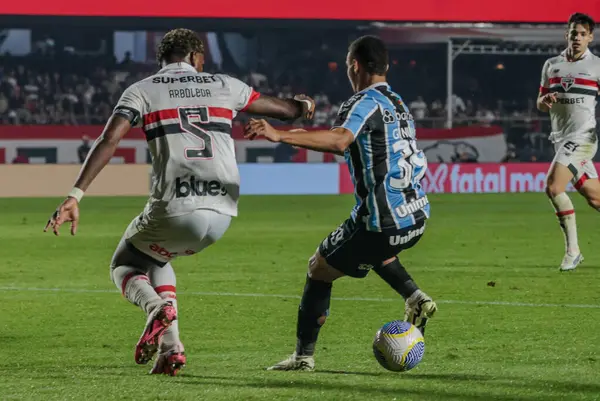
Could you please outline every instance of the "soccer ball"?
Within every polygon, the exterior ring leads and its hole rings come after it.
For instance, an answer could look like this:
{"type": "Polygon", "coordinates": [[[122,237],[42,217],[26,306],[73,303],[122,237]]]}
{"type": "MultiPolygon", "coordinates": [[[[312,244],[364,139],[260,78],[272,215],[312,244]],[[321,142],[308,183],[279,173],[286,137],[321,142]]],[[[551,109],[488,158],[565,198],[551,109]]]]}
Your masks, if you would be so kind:
{"type": "Polygon", "coordinates": [[[392,321],[382,326],[376,334],[373,343],[373,352],[375,357],[382,367],[388,370],[400,372],[409,370],[417,366],[424,356],[425,349],[425,345],[423,336],[419,329],[410,323],[402,321],[392,321]]]}

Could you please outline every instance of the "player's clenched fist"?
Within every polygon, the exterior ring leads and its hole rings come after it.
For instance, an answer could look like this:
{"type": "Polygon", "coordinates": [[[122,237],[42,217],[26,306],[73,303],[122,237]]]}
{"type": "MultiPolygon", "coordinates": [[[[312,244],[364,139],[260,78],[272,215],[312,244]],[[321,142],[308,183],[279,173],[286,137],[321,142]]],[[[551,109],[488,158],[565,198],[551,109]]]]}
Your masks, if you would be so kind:
{"type": "Polygon", "coordinates": [[[548,93],[542,97],[541,102],[549,108],[552,108],[552,105],[557,102],[557,93],[553,92],[552,93],[548,93]]]}
{"type": "Polygon", "coordinates": [[[63,201],[49,219],[44,229],[44,233],[51,227],[55,235],[59,236],[59,229],[62,224],[66,222],[71,222],[71,234],[75,235],[77,230],[79,219],[79,211],[77,198],[69,197],[63,201]]]}
{"type": "Polygon", "coordinates": [[[295,100],[302,103],[303,107],[303,112],[302,114],[304,118],[310,120],[313,118],[315,109],[315,104],[314,100],[310,97],[306,95],[302,94],[301,94],[294,96],[294,100],[295,100]]]}

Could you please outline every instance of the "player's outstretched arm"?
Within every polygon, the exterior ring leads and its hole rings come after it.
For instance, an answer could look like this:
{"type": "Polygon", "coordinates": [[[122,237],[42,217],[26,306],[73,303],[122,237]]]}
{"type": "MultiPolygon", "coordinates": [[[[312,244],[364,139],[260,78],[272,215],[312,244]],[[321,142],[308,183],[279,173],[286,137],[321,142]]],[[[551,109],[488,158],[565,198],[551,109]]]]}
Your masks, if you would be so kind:
{"type": "Polygon", "coordinates": [[[315,104],[313,99],[305,95],[297,95],[292,99],[281,99],[274,97],[265,95],[261,95],[258,99],[251,103],[245,111],[251,114],[274,118],[285,121],[295,120],[301,117],[307,119],[312,119],[315,108],[315,104]]]}
{"type": "Polygon", "coordinates": [[[71,222],[71,234],[75,235],[77,231],[79,219],[79,202],[89,186],[99,173],[108,163],[114,154],[120,141],[131,128],[130,120],[120,115],[113,115],[107,123],[100,137],[96,140],[85,161],[81,169],[72,191],[68,195],[66,199],[59,205],[48,221],[44,229],[45,233],[50,227],[55,235],[59,236],[59,229],[62,224],[66,222],[71,222]]]}
{"type": "Polygon", "coordinates": [[[282,142],[294,146],[316,151],[331,153],[342,155],[347,148],[354,140],[354,136],[350,130],[342,127],[338,127],[331,130],[306,131],[300,130],[285,131],[283,130],[277,130],[264,120],[259,120],[253,119],[246,125],[244,134],[246,138],[251,139],[261,136],[272,142],[282,142]]]}
{"type": "Polygon", "coordinates": [[[108,121],[100,137],[96,140],[85,161],[81,169],[74,186],[75,187],[85,191],[100,172],[108,163],[114,155],[119,143],[131,128],[131,124],[129,120],[119,115],[112,115],[108,121]]]}

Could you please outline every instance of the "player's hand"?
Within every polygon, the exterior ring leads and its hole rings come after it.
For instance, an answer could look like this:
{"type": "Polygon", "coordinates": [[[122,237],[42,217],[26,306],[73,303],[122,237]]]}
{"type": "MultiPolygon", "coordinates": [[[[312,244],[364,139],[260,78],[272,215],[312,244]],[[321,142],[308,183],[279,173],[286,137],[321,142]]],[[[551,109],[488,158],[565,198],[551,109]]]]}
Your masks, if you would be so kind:
{"type": "Polygon", "coordinates": [[[557,102],[557,93],[555,92],[551,92],[553,93],[548,93],[543,96],[541,100],[542,104],[543,104],[549,108],[552,108],[552,105],[557,102]]]}
{"type": "Polygon", "coordinates": [[[301,102],[303,109],[303,115],[302,113],[303,118],[310,120],[313,118],[315,110],[315,102],[312,98],[308,96],[303,94],[299,94],[299,95],[294,96],[294,100],[301,102]]]}
{"type": "Polygon", "coordinates": [[[71,222],[71,235],[76,235],[79,219],[79,212],[78,201],[72,197],[68,197],[63,201],[49,219],[44,229],[46,233],[51,226],[55,235],[59,236],[59,229],[62,224],[66,222],[71,222]]]}
{"type": "Polygon", "coordinates": [[[271,142],[280,142],[280,135],[278,131],[273,127],[264,119],[251,119],[245,127],[244,130],[244,138],[252,140],[259,136],[264,137],[271,142]]]}

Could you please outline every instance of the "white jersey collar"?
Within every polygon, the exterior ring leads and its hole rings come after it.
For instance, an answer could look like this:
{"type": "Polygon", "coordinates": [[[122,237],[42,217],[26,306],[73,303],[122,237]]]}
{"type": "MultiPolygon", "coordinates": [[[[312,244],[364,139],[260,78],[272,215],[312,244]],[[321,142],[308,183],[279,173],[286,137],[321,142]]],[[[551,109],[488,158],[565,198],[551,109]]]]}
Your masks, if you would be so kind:
{"type": "MultiPolygon", "coordinates": [[[[584,59],[592,55],[592,54],[589,48],[588,48],[581,57],[577,60],[575,61],[579,61],[584,59]]],[[[560,55],[565,58],[567,58],[567,53],[568,49],[565,49],[560,55]]]]}
{"type": "Polygon", "coordinates": [[[195,68],[191,65],[187,63],[183,62],[177,62],[175,63],[171,63],[162,68],[159,72],[160,73],[164,73],[169,71],[178,70],[184,70],[192,72],[197,72],[195,68]]]}

